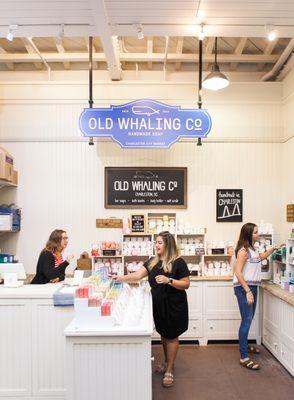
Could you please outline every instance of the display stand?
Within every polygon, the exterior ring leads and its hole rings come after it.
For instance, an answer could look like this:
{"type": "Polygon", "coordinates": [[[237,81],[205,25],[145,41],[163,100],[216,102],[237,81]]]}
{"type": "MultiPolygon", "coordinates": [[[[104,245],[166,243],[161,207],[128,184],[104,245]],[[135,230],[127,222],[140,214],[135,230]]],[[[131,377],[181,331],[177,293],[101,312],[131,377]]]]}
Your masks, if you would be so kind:
{"type": "Polygon", "coordinates": [[[144,295],[144,306],[137,324],[122,323],[122,325],[108,326],[99,323],[98,318],[96,324],[84,324],[79,328],[74,319],[64,331],[66,338],[66,385],[67,389],[66,394],[67,400],[95,400],[99,399],[108,400],[119,400],[123,399],[134,400],[152,400],[151,347],[151,337],[153,325],[151,295],[147,290],[144,295]]]}

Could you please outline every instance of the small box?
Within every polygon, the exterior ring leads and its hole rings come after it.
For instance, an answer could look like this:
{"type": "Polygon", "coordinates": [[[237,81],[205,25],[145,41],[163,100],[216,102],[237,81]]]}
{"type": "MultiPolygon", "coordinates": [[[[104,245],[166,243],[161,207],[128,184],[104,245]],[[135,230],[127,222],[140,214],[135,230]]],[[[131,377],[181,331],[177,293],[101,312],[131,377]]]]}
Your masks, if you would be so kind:
{"type": "Polygon", "coordinates": [[[11,231],[16,232],[20,231],[21,223],[21,210],[19,209],[15,210],[9,209],[0,208],[0,231],[11,231]]]}
{"type": "Polygon", "coordinates": [[[15,185],[19,184],[18,183],[18,171],[13,170],[12,183],[15,185]]]}
{"type": "Polygon", "coordinates": [[[13,165],[14,161],[12,156],[4,149],[0,147],[0,179],[6,180],[10,182],[11,182],[13,178],[13,165]]]}
{"type": "Polygon", "coordinates": [[[114,249],[105,249],[107,250],[102,250],[103,257],[104,256],[116,256],[116,250],[114,249]]]}
{"type": "Polygon", "coordinates": [[[212,248],[212,255],[225,255],[225,248],[212,248]]]}
{"type": "Polygon", "coordinates": [[[12,214],[0,214],[0,231],[12,231],[12,214]]]}
{"type": "Polygon", "coordinates": [[[92,268],[92,260],[89,256],[87,252],[83,252],[80,256],[80,257],[77,261],[77,269],[80,270],[91,270],[92,268]]]}
{"type": "Polygon", "coordinates": [[[0,263],[13,263],[14,261],[14,255],[1,253],[0,256],[0,263]]]}

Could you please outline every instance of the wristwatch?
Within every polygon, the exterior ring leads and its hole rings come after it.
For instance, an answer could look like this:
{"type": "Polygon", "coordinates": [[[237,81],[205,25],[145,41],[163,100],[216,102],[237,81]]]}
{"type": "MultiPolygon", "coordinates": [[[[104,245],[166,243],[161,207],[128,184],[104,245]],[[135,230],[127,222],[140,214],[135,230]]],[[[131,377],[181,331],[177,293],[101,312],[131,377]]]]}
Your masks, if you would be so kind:
{"type": "Polygon", "coordinates": [[[169,282],[168,282],[171,286],[173,282],[173,279],[171,278],[169,278],[169,282]]]}

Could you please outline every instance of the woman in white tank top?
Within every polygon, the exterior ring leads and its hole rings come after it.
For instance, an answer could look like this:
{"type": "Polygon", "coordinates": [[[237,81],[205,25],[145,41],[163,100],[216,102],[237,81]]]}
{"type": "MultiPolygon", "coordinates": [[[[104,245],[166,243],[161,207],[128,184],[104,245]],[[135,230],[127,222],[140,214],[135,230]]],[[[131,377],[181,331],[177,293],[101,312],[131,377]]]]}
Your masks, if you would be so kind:
{"type": "Polygon", "coordinates": [[[283,246],[274,247],[264,253],[259,254],[255,251],[253,246],[254,242],[259,241],[258,228],[254,223],[246,223],[241,229],[239,239],[235,250],[236,256],[236,260],[234,268],[234,278],[233,276],[234,291],[237,298],[241,316],[241,322],[239,330],[240,366],[241,365],[251,370],[259,370],[260,366],[248,357],[248,352],[259,354],[259,349],[254,346],[248,346],[248,334],[255,311],[257,299],[258,287],[261,282],[261,261],[270,256],[273,251],[283,246]]]}

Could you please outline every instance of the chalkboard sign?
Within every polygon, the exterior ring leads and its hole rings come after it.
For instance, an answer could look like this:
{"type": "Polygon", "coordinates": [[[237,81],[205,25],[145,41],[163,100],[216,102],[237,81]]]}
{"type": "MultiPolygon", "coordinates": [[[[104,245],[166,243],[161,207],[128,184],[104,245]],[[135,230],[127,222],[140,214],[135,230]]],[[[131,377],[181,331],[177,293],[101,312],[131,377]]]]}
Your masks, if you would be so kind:
{"type": "Polygon", "coordinates": [[[134,233],[144,233],[145,231],[145,215],[143,214],[132,214],[131,217],[131,232],[134,233]]]}
{"type": "Polygon", "coordinates": [[[242,189],[218,189],[216,195],[216,222],[243,222],[243,193],[242,189]]]}
{"type": "Polygon", "coordinates": [[[187,208],[187,168],[183,167],[124,167],[105,167],[105,208],[183,208],[187,208]]]}

